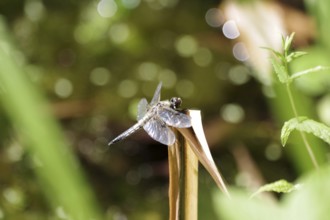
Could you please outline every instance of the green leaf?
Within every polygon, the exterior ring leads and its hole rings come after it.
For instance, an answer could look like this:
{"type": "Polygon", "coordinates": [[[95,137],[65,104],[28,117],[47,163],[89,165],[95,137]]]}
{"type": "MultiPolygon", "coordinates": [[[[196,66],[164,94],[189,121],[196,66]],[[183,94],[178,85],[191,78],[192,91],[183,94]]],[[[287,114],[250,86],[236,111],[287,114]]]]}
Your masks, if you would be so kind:
{"type": "Polygon", "coordinates": [[[297,59],[298,58],[308,54],[307,52],[301,51],[294,51],[296,52],[291,52],[286,58],[286,62],[289,63],[293,60],[297,59]]]}
{"type": "Polygon", "coordinates": [[[285,53],[286,51],[286,54],[289,50],[291,46],[295,33],[293,33],[295,32],[291,33],[291,35],[286,37],[284,41],[284,45],[283,45],[285,53]]]}
{"type": "Polygon", "coordinates": [[[265,47],[260,47],[263,49],[269,50],[270,51],[279,59],[284,61],[285,60],[283,54],[282,53],[275,50],[271,48],[265,47]]]}
{"type": "Polygon", "coordinates": [[[281,83],[287,83],[291,80],[290,79],[284,66],[276,60],[275,59],[271,59],[271,62],[275,72],[277,74],[278,78],[281,83]]]}
{"type": "Polygon", "coordinates": [[[330,144],[330,127],[327,126],[323,124],[307,118],[308,117],[299,117],[297,118],[293,118],[286,122],[282,128],[281,133],[281,142],[284,147],[286,143],[289,136],[294,129],[305,132],[310,133],[311,133],[317,137],[318,137],[329,144],[330,144]]]}
{"type": "Polygon", "coordinates": [[[251,195],[251,198],[261,193],[266,191],[270,191],[280,193],[288,193],[296,189],[295,185],[294,185],[290,183],[285,180],[281,179],[283,180],[279,180],[272,183],[266,184],[258,189],[256,192],[251,195]]]}
{"type": "Polygon", "coordinates": [[[329,219],[329,205],[330,191],[329,187],[330,181],[330,170],[328,166],[321,168],[299,180],[300,183],[302,183],[302,189],[295,192],[291,193],[284,197],[284,200],[282,204],[286,208],[286,212],[285,219],[313,220],[318,220],[329,219]]]}
{"type": "Polygon", "coordinates": [[[318,66],[308,69],[295,73],[290,76],[291,80],[293,80],[299,77],[307,74],[316,72],[325,70],[329,70],[330,68],[330,67],[318,66]]]}
{"type": "Polygon", "coordinates": [[[214,208],[215,211],[218,216],[218,219],[233,220],[240,220],[244,219],[253,220],[265,220],[263,219],[272,220],[281,220],[285,219],[285,210],[281,207],[273,204],[268,201],[262,200],[260,198],[250,199],[248,194],[244,192],[240,191],[236,189],[231,189],[231,193],[232,197],[231,199],[226,198],[225,196],[218,191],[212,192],[214,208]]]}
{"type": "Polygon", "coordinates": [[[302,190],[298,190],[293,193],[285,194],[279,203],[281,204],[267,202],[267,200],[260,200],[263,198],[258,198],[250,199],[245,193],[234,190],[231,190],[232,199],[228,199],[218,191],[212,192],[214,208],[219,219],[234,220],[250,219],[257,220],[271,219],[282,220],[292,219],[307,220],[320,220],[329,219],[330,187],[329,189],[330,179],[330,168],[328,167],[321,167],[320,169],[310,173],[299,181],[302,186],[302,190]]]}
{"type": "Polygon", "coordinates": [[[282,34],[281,38],[282,42],[283,49],[285,44],[286,39],[282,34]]]}

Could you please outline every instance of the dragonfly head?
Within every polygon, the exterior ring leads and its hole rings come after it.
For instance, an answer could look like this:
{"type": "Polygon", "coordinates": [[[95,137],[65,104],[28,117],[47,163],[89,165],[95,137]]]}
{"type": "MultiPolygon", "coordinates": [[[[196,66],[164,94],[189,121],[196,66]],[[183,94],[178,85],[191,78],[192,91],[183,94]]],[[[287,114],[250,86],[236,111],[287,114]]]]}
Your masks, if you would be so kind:
{"type": "Polygon", "coordinates": [[[175,109],[179,108],[182,102],[181,98],[177,97],[172,97],[170,100],[170,104],[171,108],[175,109]]]}

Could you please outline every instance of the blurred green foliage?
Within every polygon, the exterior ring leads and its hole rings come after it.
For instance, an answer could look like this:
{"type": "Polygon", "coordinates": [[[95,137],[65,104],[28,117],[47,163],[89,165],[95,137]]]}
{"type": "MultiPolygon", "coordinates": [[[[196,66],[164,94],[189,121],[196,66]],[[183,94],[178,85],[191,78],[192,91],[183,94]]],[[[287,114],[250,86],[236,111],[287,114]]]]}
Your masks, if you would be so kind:
{"type": "MultiPolygon", "coordinates": [[[[44,193],[48,195],[49,200],[53,203],[54,208],[62,210],[63,214],[76,219],[100,219],[94,207],[95,203],[91,193],[83,181],[77,163],[70,152],[68,145],[64,142],[64,138],[59,128],[51,116],[48,108],[40,95],[42,94],[34,88],[28,80],[18,64],[14,60],[14,54],[15,50],[9,42],[2,40],[2,44],[0,50],[0,59],[2,62],[0,69],[0,80],[3,91],[1,96],[3,105],[9,114],[11,118],[14,128],[19,130],[21,134],[21,138],[29,147],[29,156],[36,172],[41,182],[40,186],[44,189],[44,193]]],[[[19,186],[12,185],[4,189],[4,195],[9,203],[19,208],[23,208],[28,205],[25,200],[24,190],[19,186]]],[[[22,154],[21,146],[17,146],[17,139],[12,144],[12,156],[15,157],[15,154],[22,154]]],[[[6,210],[3,216],[13,218],[19,218],[6,210]]],[[[0,29],[5,30],[3,22],[0,29]]]]}
{"type": "Polygon", "coordinates": [[[229,200],[217,192],[214,193],[214,203],[217,208],[218,206],[218,217],[228,220],[251,219],[271,219],[278,220],[285,219],[322,220],[328,218],[329,194],[328,185],[330,180],[329,176],[330,172],[329,167],[323,167],[323,168],[303,177],[299,181],[300,183],[299,190],[295,191],[294,192],[283,196],[281,204],[276,204],[269,202],[268,203],[259,198],[249,199],[245,192],[237,191],[237,189],[233,191],[233,199],[229,200]],[[325,197],[318,197],[321,193],[325,197]],[[238,213],[237,209],[241,210],[238,213]]]}

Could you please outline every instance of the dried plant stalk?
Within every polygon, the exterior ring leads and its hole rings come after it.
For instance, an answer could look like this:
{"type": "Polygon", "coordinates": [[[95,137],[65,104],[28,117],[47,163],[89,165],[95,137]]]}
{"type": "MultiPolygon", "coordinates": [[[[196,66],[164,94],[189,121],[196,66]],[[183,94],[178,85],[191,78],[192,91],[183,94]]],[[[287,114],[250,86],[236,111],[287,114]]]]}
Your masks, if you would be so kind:
{"type": "Polygon", "coordinates": [[[180,186],[179,182],[180,176],[180,146],[178,142],[175,142],[174,145],[168,146],[168,152],[169,174],[169,219],[172,220],[178,220],[179,218],[179,204],[180,186]]]}
{"type": "Polygon", "coordinates": [[[177,137],[177,141],[172,145],[168,147],[169,167],[169,194],[170,220],[176,220],[180,219],[189,220],[197,220],[198,208],[197,210],[198,198],[198,159],[210,174],[218,186],[225,194],[230,199],[230,195],[222,178],[214,162],[207,143],[202,125],[200,110],[189,110],[188,112],[191,117],[192,127],[188,128],[173,128],[174,131],[177,137]]]}
{"type": "Polygon", "coordinates": [[[181,202],[182,212],[181,219],[188,220],[197,220],[198,216],[198,159],[191,147],[189,142],[183,138],[182,154],[181,185],[180,183],[181,191],[181,202]]]}
{"type": "Polygon", "coordinates": [[[198,210],[197,206],[198,202],[198,159],[195,154],[192,150],[190,145],[188,141],[176,130],[173,131],[176,133],[176,143],[168,147],[169,167],[169,203],[170,213],[169,219],[172,220],[184,219],[185,220],[197,220],[197,216],[198,210]]]}
{"type": "Polygon", "coordinates": [[[189,110],[189,114],[192,120],[192,127],[188,128],[176,128],[185,138],[189,143],[193,151],[198,158],[198,159],[210,174],[218,186],[227,197],[230,198],[230,195],[220,173],[217,168],[210,152],[209,147],[206,140],[202,124],[200,110],[189,110]]]}

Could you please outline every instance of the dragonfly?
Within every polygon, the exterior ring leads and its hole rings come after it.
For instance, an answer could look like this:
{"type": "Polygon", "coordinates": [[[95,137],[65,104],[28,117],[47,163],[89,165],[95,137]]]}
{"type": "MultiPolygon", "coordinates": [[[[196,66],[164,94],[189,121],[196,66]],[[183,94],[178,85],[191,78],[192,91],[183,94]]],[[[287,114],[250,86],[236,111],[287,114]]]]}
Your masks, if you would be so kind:
{"type": "Polygon", "coordinates": [[[161,81],[157,87],[153,97],[149,105],[145,98],[141,99],[138,105],[137,118],[137,123],[125,131],[108,143],[109,146],[126,138],[141,128],[142,128],[155,140],[165,145],[170,145],[174,144],[176,139],[174,133],[170,127],[184,128],[191,127],[191,120],[190,116],[183,113],[178,110],[182,102],[181,98],[177,97],[172,97],[170,100],[160,101],[160,94],[162,85],[161,81]]]}

